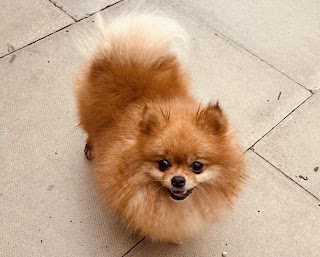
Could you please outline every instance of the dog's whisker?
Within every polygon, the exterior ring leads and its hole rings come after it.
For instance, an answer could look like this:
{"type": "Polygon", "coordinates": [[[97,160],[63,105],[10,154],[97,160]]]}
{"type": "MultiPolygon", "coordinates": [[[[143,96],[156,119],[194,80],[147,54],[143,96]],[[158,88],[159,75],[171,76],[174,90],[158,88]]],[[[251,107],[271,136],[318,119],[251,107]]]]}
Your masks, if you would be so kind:
{"type": "Polygon", "coordinates": [[[152,180],[147,182],[143,185],[145,186],[149,184],[154,182],[158,182],[158,180],[152,180]]]}
{"type": "Polygon", "coordinates": [[[145,186],[151,183],[156,182],[164,182],[164,180],[152,180],[147,182],[143,185],[145,186]]]}
{"type": "Polygon", "coordinates": [[[163,187],[165,186],[164,185],[160,186],[157,190],[155,190],[154,194],[163,187]]]}
{"type": "Polygon", "coordinates": [[[205,188],[199,185],[196,186],[196,187],[205,191],[206,191],[206,193],[210,194],[205,188]]]}

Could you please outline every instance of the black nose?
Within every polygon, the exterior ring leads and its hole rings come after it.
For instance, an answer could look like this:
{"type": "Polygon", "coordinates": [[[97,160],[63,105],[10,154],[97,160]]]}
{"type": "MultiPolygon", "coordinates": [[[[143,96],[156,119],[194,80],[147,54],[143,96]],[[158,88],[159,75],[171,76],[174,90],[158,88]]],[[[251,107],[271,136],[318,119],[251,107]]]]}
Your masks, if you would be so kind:
{"type": "Polygon", "coordinates": [[[184,186],[186,182],[185,178],[182,176],[174,176],[171,180],[172,187],[173,186],[177,188],[180,188],[184,186]]]}

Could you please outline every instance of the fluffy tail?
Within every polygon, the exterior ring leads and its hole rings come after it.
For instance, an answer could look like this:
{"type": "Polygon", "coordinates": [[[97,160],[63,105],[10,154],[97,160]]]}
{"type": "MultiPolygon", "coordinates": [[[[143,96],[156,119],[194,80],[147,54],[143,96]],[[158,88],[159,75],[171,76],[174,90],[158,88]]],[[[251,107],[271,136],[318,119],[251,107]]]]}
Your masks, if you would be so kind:
{"type": "Polygon", "coordinates": [[[187,95],[187,78],[181,64],[186,61],[188,37],[183,28],[176,22],[169,18],[153,14],[141,14],[133,13],[117,19],[106,26],[100,16],[97,20],[97,30],[96,43],[84,68],[78,77],[78,83],[77,94],[80,118],[83,128],[89,132],[90,122],[95,116],[95,123],[99,123],[101,128],[105,122],[109,122],[126,108],[128,104],[139,101],[167,100],[171,99],[178,95],[180,96],[187,95]]]}
{"type": "Polygon", "coordinates": [[[98,43],[98,48],[111,51],[124,62],[131,58],[138,62],[151,64],[164,56],[171,55],[176,57],[181,61],[186,61],[187,57],[187,53],[188,37],[185,31],[177,22],[170,18],[154,14],[132,13],[128,15],[120,17],[106,26],[100,14],[97,16],[96,23],[98,43]]]}

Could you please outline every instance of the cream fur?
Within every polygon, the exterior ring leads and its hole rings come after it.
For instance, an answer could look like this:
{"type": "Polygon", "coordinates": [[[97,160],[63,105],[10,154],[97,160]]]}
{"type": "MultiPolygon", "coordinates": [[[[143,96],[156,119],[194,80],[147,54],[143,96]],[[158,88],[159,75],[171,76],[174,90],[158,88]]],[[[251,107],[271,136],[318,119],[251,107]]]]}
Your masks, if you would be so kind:
{"type": "Polygon", "coordinates": [[[173,19],[158,14],[134,12],[120,17],[114,20],[110,20],[107,25],[101,15],[97,13],[95,25],[97,31],[94,36],[85,35],[86,39],[76,42],[84,55],[90,57],[92,54],[110,49],[114,50],[116,45],[118,57],[126,61],[131,54],[139,53],[135,58],[144,62],[151,63],[157,60],[162,56],[173,55],[178,58],[181,62],[186,63],[188,58],[188,49],[189,39],[185,30],[173,19]]]}

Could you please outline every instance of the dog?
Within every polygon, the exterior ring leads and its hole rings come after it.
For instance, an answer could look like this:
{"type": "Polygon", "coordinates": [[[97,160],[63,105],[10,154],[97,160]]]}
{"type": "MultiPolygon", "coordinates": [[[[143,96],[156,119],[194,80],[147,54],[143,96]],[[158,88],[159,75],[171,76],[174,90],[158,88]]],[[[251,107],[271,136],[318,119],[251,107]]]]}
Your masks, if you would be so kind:
{"type": "Polygon", "coordinates": [[[119,214],[124,224],[132,231],[145,236],[153,241],[179,243],[197,235],[224,216],[232,207],[234,201],[241,191],[246,175],[243,153],[231,131],[227,117],[218,103],[200,104],[193,96],[190,89],[191,80],[185,62],[188,37],[184,29],[173,19],[155,13],[132,13],[120,17],[106,25],[100,17],[97,22],[98,33],[95,47],[76,75],[75,89],[78,112],[81,127],[88,135],[85,152],[88,159],[92,159],[94,173],[104,201],[107,206],[119,214]]]}

